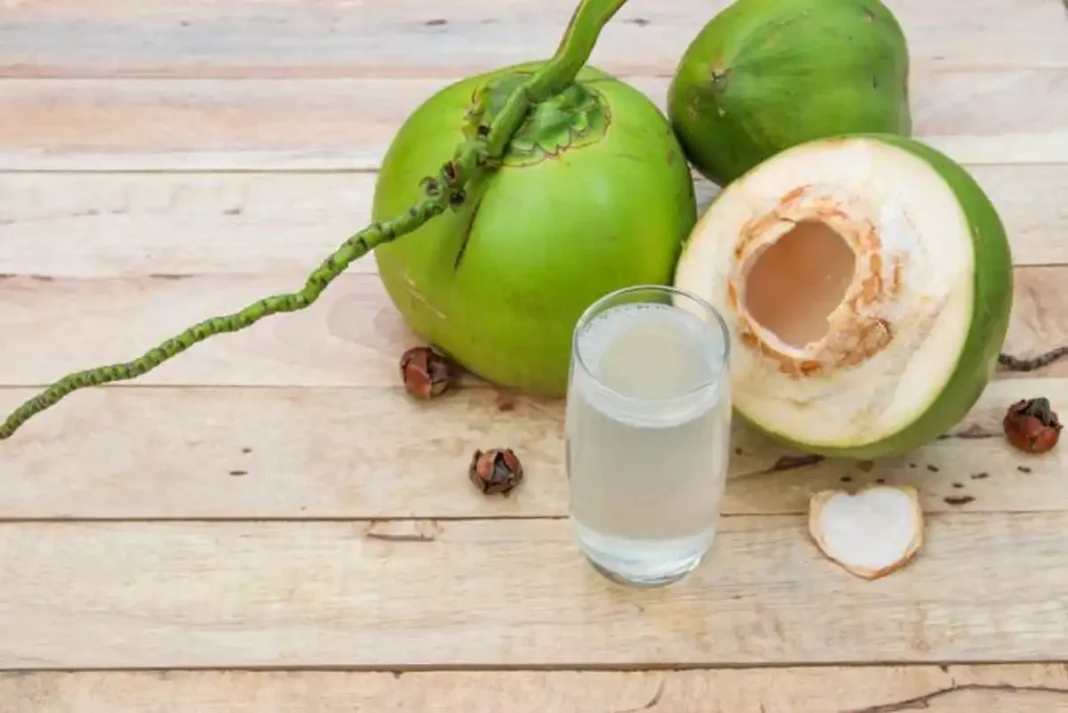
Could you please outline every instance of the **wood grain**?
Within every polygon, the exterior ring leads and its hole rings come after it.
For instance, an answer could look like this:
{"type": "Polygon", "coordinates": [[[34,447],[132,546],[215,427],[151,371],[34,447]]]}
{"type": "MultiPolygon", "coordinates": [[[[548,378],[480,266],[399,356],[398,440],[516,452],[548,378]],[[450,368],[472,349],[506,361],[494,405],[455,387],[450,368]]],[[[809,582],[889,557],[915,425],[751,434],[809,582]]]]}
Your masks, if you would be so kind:
{"type": "MultiPolygon", "coordinates": [[[[389,142],[408,114],[433,93],[463,75],[445,77],[276,80],[44,80],[0,81],[0,170],[71,170],[253,168],[372,169],[378,166],[389,142]]],[[[977,71],[938,70],[912,73],[910,101],[916,135],[953,152],[958,161],[984,161],[993,154],[998,162],[1068,162],[1065,126],[1068,121],[1068,67],[1061,69],[993,69],[977,71]],[[1011,144],[999,139],[1006,133],[1034,137],[1028,142],[1011,144]]],[[[626,80],[664,110],[669,78],[626,75],[626,80]]]]}
{"type": "Polygon", "coordinates": [[[0,674],[0,700],[6,701],[6,713],[350,713],[397,712],[535,713],[581,711],[585,713],[739,713],[759,710],[765,713],[891,713],[922,709],[931,713],[1047,713],[1063,709],[1068,699],[1068,673],[1063,665],[1021,664],[1014,665],[845,667],[627,672],[529,672],[525,671],[394,673],[306,672],[119,672],[0,674]]]}
{"type": "MultiPolygon", "coordinates": [[[[574,0],[457,0],[445,6],[428,6],[424,0],[350,0],[334,3],[313,0],[141,2],[102,0],[87,3],[70,0],[19,0],[6,4],[0,44],[0,77],[120,77],[337,76],[422,77],[460,74],[515,61],[551,55],[575,6],[574,0]]],[[[975,0],[963,18],[954,3],[923,0],[887,0],[907,35],[913,65],[922,70],[932,67],[976,69],[1068,68],[1068,29],[1062,5],[1056,0],[975,0]]],[[[603,32],[591,61],[616,73],[664,75],[673,70],[683,49],[700,27],[726,4],[726,0],[676,0],[658,3],[629,3],[603,32]]]]}
{"type": "MultiPolygon", "coordinates": [[[[0,176],[0,274],[91,278],[163,274],[172,275],[285,274],[299,282],[347,237],[369,223],[376,174],[302,173],[149,173],[89,174],[17,173],[0,176]]],[[[1048,165],[978,165],[969,168],[999,210],[1009,236],[1016,266],[1068,264],[1068,241],[1059,238],[1068,228],[1068,162],[1048,165]]],[[[718,191],[712,183],[697,179],[699,207],[703,210],[718,191]]],[[[375,262],[369,255],[349,267],[350,272],[375,272],[375,262]]]]}
{"type": "Polygon", "coordinates": [[[930,515],[924,551],[899,574],[873,583],[854,578],[821,556],[808,538],[803,516],[724,518],[712,557],[670,590],[627,590],[606,581],[578,556],[567,520],[227,523],[27,523],[0,525],[0,559],[5,577],[0,614],[0,668],[239,668],[264,666],[405,667],[516,666],[605,667],[892,662],[913,663],[1057,660],[1068,656],[1068,601],[1061,586],[1068,574],[1063,545],[1068,513],[930,515]]]}
{"type": "MultiPolygon", "coordinates": [[[[189,174],[155,173],[149,174],[0,174],[0,191],[8,198],[0,203],[0,273],[76,277],[106,277],[145,274],[287,274],[298,282],[349,236],[369,224],[375,174],[189,174]]],[[[350,265],[349,273],[376,271],[373,257],[367,256],[350,265]]]]}
{"type": "MultiPolygon", "coordinates": [[[[0,387],[48,384],[68,372],[102,364],[127,361],[183,329],[213,315],[230,313],[268,295],[301,288],[303,276],[240,276],[150,277],[103,279],[58,279],[17,276],[0,279],[0,335],[0,387]]],[[[388,298],[377,274],[342,275],[312,306],[300,312],[272,316],[240,332],[212,337],[136,380],[137,385],[279,386],[396,386],[399,359],[405,348],[422,343],[407,327],[388,298]]],[[[1061,288],[1068,279],[1068,266],[1017,268],[1013,316],[1004,350],[1024,356],[1068,344],[1068,292],[1061,288]]],[[[1068,376],[1068,360],[1061,360],[1042,373],[1053,376],[1068,376]]]]}
{"type": "MultiPolygon", "coordinates": [[[[564,464],[563,403],[478,388],[460,389],[430,404],[412,402],[397,388],[319,389],[207,389],[133,388],[86,390],[33,420],[2,446],[4,478],[0,479],[0,519],[311,518],[373,518],[566,517],[568,492],[564,464]],[[525,482],[507,497],[484,497],[465,477],[474,450],[507,446],[517,451],[526,472],[525,482]]],[[[1005,512],[1068,511],[1068,491],[1062,486],[1068,453],[1063,447],[1043,456],[1025,455],[1006,444],[1000,422],[1007,407],[1018,399],[1045,394],[1057,408],[1068,403],[1068,379],[1035,379],[993,381],[971,413],[944,437],[903,456],[873,462],[811,461],[758,435],[738,422],[734,423],[729,481],[721,509],[727,515],[798,514],[806,512],[810,495],[825,488],[855,488],[879,481],[917,487],[926,512],[1005,512]]],[[[0,408],[5,412],[32,394],[26,389],[0,389],[0,408]]]]}

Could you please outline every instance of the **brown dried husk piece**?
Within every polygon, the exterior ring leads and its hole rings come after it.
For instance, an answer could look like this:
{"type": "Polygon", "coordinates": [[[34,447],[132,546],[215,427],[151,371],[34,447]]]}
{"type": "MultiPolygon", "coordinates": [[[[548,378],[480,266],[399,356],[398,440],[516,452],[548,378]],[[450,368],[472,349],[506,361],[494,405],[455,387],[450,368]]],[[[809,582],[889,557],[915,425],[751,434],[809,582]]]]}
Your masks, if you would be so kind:
{"type": "Polygon", "coordinates": [[[1034,454],[1041,454],[1052,450],[1057,444],[1063,427],[1056,412],[1052,410],[1048,399],[1043,397],[1017,401],[1009,407],[1003,419],[1003,429],[1007,439],[1016,449],[1034,454]]]}
{"type": "Polygon", "coordinates": [[[823,554],[856,576],[870,580],[883,577],[905,566],[916,554],[924,543],[924,520],[917,489],[905,485],[873,485],[854,492],[837,489],[826,490],[814,494],[810,502],[809,533],[823,554]]]}
{"type": "Polygon", "coordinates": [[[476,450],[473,454],[468,473],[470,481],[485,494],[508,494],[524,479],[524,472],[523,467],[518,457],[511,448],[495,448],[486,451],[476,450]]]}
{"type": "Polygon", "coordinates": [[[429,347],[421,346],[409,349],[403,353],[400,362],[401,376],[406,392],[419,399],[431,399],[441,395],[448,389],[452,376],[452,368],[448,358],[429,347]]]}

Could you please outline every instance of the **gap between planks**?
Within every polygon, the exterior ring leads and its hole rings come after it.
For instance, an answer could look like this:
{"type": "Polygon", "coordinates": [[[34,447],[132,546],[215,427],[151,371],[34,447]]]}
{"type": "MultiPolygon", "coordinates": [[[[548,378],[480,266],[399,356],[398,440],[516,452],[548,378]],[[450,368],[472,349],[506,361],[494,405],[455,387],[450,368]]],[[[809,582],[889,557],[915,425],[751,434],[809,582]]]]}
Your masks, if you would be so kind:
{"type": "Polygon", "coordinates": [[[640,662],[630,663],[532,664],[454,664],[394,665],[308,664],[137,666],[94,667],[88,666],[34,668],[30,667],[0,668],[0,678],[14,679],[39,675],[52,676],[75,676],[85,674],[146,676],[185,674],[193,678],[206,674],[243,674],[267,677],[280,674],[387,675],[397,679],[409,676],[448,674],[602,673],[606,674],[661,673],[712,674],[718,672],[742,673],[808,671],[818,674],[836,670],[859,671],[877,671],[889,668],[908,670],[985,669],[1047,667],[1063,668],[1068,676],[1068,663],[1059,658],[998,659],[994,657],[977,662],[925,660],[921,662],[904,659],[883,659],[870,661],[830,660],[811,662],[681,663],[640,662]]]}

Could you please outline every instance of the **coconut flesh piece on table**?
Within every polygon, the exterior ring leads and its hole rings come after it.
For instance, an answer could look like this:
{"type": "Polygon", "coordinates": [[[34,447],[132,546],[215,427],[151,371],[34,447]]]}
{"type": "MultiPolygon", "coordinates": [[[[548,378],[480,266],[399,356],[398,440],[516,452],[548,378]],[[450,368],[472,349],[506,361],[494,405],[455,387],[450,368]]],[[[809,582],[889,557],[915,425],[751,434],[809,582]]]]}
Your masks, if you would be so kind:
{"type": "Polygon", "coordinates": [[[852,493],[841,490],[827,490],[815,494],[810,501],[809,531],[821,551],[828,557],[856,575],[866,579],[875,579],[894,572],[910,561],[923,544],[923,515],[916,489],[910,486],[877,485],[852,493]]]}

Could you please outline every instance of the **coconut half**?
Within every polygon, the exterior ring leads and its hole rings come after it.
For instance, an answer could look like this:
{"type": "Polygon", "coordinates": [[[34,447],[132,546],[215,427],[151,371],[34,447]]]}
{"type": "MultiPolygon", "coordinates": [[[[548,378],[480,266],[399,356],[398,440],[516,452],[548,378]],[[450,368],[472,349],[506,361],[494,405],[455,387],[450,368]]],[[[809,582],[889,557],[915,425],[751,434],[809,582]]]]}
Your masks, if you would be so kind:
{"type": "Polygon", "coordinates": [[[691,234],[677,264],[675,285],[707,300],[721,312],[731,331],[732,398],[739,415],[773,437],[807,452],[840,457],[875,458],[898,454],[936,438],[965,417],[991,378],[1007,328],[1012,299],[1012,259],[1002,223],[990,201],[969,174],[949,158],[916,141],[898,136],[859,135],[811,142],[778,153],[726,187],[705,212],[691,234]]]}
{"type": "Polygon", "coordinates": [[[923,544],[923,515],[916,489],[910,486],[875,485],[853,494],[840,490],[827,490],[815,494],[810,501],[809,531],[820,550],[829,558],[857,576],[870,580],[884,576],[899,569],[911,560],[923,544]]]}

